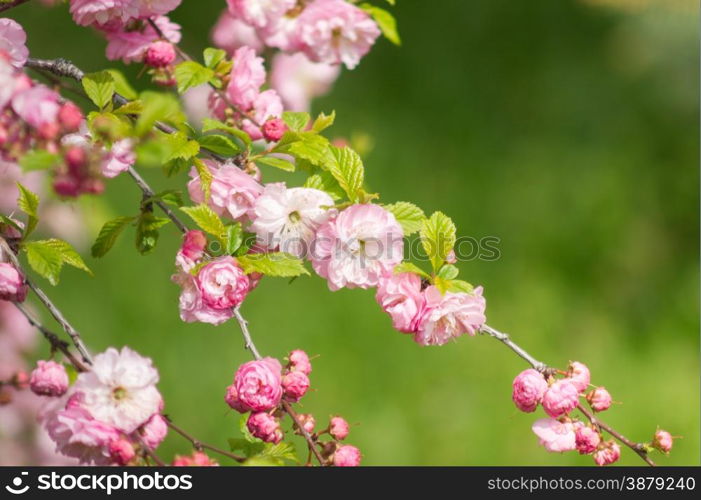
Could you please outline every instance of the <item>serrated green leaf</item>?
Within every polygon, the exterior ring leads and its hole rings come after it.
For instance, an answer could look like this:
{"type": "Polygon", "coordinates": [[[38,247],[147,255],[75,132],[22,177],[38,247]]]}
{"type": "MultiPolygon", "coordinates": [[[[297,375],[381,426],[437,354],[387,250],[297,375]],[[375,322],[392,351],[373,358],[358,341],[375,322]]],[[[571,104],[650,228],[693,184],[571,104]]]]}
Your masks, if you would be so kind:
{"type": "Polygon", "coordinates": [[[178,92],[181,94],[191,88],[208,82],[214,75],[214,71],[194,61],[184,61],[176,66],[174,71],[178,92]]]}
{"type": "Polygon", "coordinates": [[[178,190],[166,190],[155,194],[151,197],[146,199],[141,203],[147,203],[159,200],[167,204],[179,207],[183,206],[184,203],[183,200],[182,192],[178,190]]]}
{"type": "Polygon", "coordinates": [[[116,89],[115,79],[109,71],[101,71],[99,72],[85,74],[81,82],[84,89],[87,95],[98,108],[103,109],[111,103],[112,97],[116,89]]]}
{"type": "Polygon", "coordinates": [[[272,152],[289,154],[298,159],[306,160],[313,164],[326,169],[335,163],[334,157],[330,150],[330,143],[325,137],[311,132],[299,132],[287,131],[272,152]]]}
{"type": "Polygon", "coordinates": [[[249,135],[245,132],[232,126],[218,120],[207,118],[202,120],[202,133],[214,130],[221,130],[233,135],[245,143],[248,148],[251,145],[252,141],[249,135]]]}
{"type": "Polygon", "coordinates": [[[275,252],[271,253],[249,254],[238,257],[239,264],[247,274],[254,272],[262,273],[269,276],[286,277],[292,277],[309,274],[302,260],[284,252],[275,252]]]}
{"type": "Polygon", "coordinates": [[[449,253],[452,250],[456,240],[456,229],[454,224],[450,218],[441,212],[434,212],[430,218],[424,220],[420,231],[420,235],[423,248],[432,264],[434,271],[440,269],[449,253]]]}
{"type": "Polygon", "coordinates": [[[42,240],[47,245],[57,250],[60,254],[64,263],[76,268],[84,271],[91,275],[93,275],[92,271],[87,266],[80,255],[78,253],[68,242],[57,239],[42,240]]]}
{"type": "Polygon", "coordinates": [[[38,222],[38,215],[39,197],[34,193],[20,183],[18,182],[17,184],[19,191],[18,205],[19,209],[27,215],[28,219],[23,234],[23,238],[26,239],[34,230],[38,222]]]}
{"type": "Polygon", "coordinates": [[[405,236],[408,236],[420,230],[422,222],[425,218],[425,214],[420,208],[413,204],[408,202],[397,202],[383,207],[392,213],[402,227],[405,236]]]}
{"type": "Polygon", "coordinates": [[[384,9],[367,3],[360,4],[360,8],[369,13],[373,18],[379,27],[383,34],[389,41],[398,46],[401,45],[401,40],[397,28],[396,20],[392,14],[384,9]]]}
{"type": "Polygon", "coordinates": [[[182,132],[177,132],[172,134],[168,134],[166,140],[170,150],[170,152],[166,159],[168,161],[176,159],[189,160],[199,153],[200,146],[197,141],[191,140],[182,132]]]}
{"type": "Polygon", "coordinates": [[[204,195],[204,200],[209,200],[211,192],[211,184],[213,180],[213,174],[209,168],[202,160],[198,158],[193,158],[193,164],[198,174],[200,181],[200,185],[204,195]]]}
{"type": "Polygon", "coordinates": [[[456,292],[473,293],[474,289],[473,285],[465,281],[452,279],[448,283],[446,289],[448,291],[458,293],[456,292]]]}
{"type": "Polygon", "coordinates": [[[226,233],[224,239],[224,246],[226,254],[234,254],[240,247],[243,241],[243,232],[242,227],[240,223],[236,223],[232,225],[226,226],[226,233]]]}
{"type": "Polygon", "coordinates": [[[312,130],[318,133],[324,130],[329,127],[334,123],[335,119],[335,110],[329,115],[327,115],[322,112],[318,116],[313,123],[312,130]]]}
{"type": "Polygon", "coordinates": [[[458,268],[456,266],[449,264],[444,264],[440,269],[437,274],[440,278],[447,280],[452,280],[458,276],[459,272],[458,268]]]}
{"type": "Polygon", "coordinates": [[[124,75],[119,70],[113,69],[108,69],[108,71],[112,77],[115,83],[115,91],[125,98],[129,100],[134,100],[138,98],[138,94],[130,84],[124,75]]]}
{"type": "Polygon", "coordinates": [[[211,135],[204,135],[198,138],[198,141],[201,147],[218,154],[225,156],[232,156],[240,152],[241,149],[233,140],[226,136],[218,134],[213,134],[211,135]]]}
{"type": "Polygon", "coordinates": [[[272,156],[264,156],[256,159],[255,158],[255,162],[264,165],[270,166],[286,171],[291,172],[295,171],[295,164],[287,160],[280,158],[272,156]]]}
{"type": "Polygon", "coordinates": [[[335,162],[329,166],[329,170],[348,196],[349,200],[354,202],[358,201],[364,180],[364,169],[362,161],[357,153],[348,147],[340,148],[331,146],[330,150],[334,156],[335,162]]]}
{"type": "Polygon", "coordinates": [[[162,217],[157,217],[150,211],[143,211],[137,219],[136,230],[136,247],[140,254],[145,255],[153,251],[155,248],[159,238],[159,228],[170,222],[170,219],[162,217]]]}
{"type": "Polygon", "coordinates": [[[403,273],[407,272],[416,274],[424,278],[429,279],[431,278],[430,274],[429,274],[414,264],[410,262],[401,262],[394,267],[393,272],[396,274],[403,273]]]}
{"type": "Polygon", "coordinates": [[[265,445],[261,440],[249,441],[247,439],[239,438],[229,438],[228,441],[230,451],[235,452],[240,452],[247,457],[251,457],[260,454],[265,449],[265,445]]]}
{"type": "Polygon", "coordinates": [[[91,255],[96,258],[103,257],[113,246],[119,236],[126,226],[134,221],[136,217],[123,216],[107,221],[102,227],[96,239],[91,248],[91,255]]]}
{"type": "Polygon", "coordinates": [[[140,114],[143,110],[144,106],[143,102],[137,99],[126,103],[115,110],[114,109],[114,114],[119,115],[136,115],[140,114]]]}
{"type": "Polygon", "coordinates": [[[213,69],[223,60],[225,59],[227,54],[224,50],[216,48],[209,47],[204,49],[203,54],[203,59],[206,67],[213,69]]]}
{"type": "Polygon", "coordinates": [[[108,142],[115,141],[123,138],[131,132],[131,125],[126,117],[121,117],[109,112],[97,112],[93,111],[88,114],[87,121],[88,128],[93,139],[104,140],[108,142]]]}
{"type": "Polygon", "coordinates": [[[291,130],[296,132],[303,131],[305,127],[311,118],[308,112],[301,112],[285,111],[282,115],[282,119],[288,127],[291,130]]]}
{"type": "Polygon", "coordinates": [[[138,136],[142,136],[151,131],[156,122],[161,121],[170,123],[176,125],[180,124],[185,120],[178,100],[174,95],[150,91],[141,92],[140,99],[144,104],[143,109],[135,124],[134,131],[138,136]]]}
{"type": "Polygon", "coordinates": [[[54,286],[58,284],[61,270],[64,262],[61,252],[44,241],[31,241],[23,244],[22,249],[26,252],[28,262],[32,269],[40,275],[48,280],[54,286]]]}
{"type": "Polygon", "coordinates": [[[182,207],[181,210],[187,214],[197,225],[202,230],[214,236],[220,241],[224,240],[227,234],[227,230],[220,218],[210,207],[204,204],[191,207],[182,207]]]}
{"type": "Polygon", "coordinates": [[[250,457],[241,464],[242,466],[261,467],[278,467],[284,465],[283,461],[275,458],[258,455],[250,457]]]}
{"type": "Polygon", "coordinates": [[[338,200],[344,197],[345,193],[331,173],[327,171],[323,171],[318,174],[311,175],[305,182],[304,187],[312,188],[321,190],[329,194],[333,200],[338,200]]]}
{"type": "Polygon", "coordinates": [[[19,164],[24,172],[40,170],[46,170],[52,168],[59,161],[60,157],[58,154],[51,153],[45,150],[35,150],[25,153],[19,160],[19,164]]]}

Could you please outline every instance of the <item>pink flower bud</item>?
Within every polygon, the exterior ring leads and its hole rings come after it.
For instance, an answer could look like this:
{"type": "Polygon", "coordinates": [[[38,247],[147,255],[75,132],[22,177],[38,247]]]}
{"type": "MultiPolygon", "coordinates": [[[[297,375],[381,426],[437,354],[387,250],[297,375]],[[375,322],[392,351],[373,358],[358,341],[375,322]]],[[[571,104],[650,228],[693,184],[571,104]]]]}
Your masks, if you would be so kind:
{"type": "Polygon", "coordinates": [[[287,130],[287,126],[283,120],[279,118],[271,118],[264,123],[262,127],[263,136],[267,142],[275,142],[279,141],[287,130]]]}
{"type": "Polygon", "coordinates": [[[172,466],[219,466],[218,462],[202,452],[196,451],[190,456],[176,455],[173,461],[172,466]]]}
{"type": "Polygon", "coordinates": [[[265,412],[259,412],[257,413],[252,413],[247,420],[247,427],[253,436],[267,442],[278,444],[284,436],[280,426],[279,420],[273,416],[265,412]]]}
{"type": "Polygon", "coordinates": [[[652,446],[660,451],[664,453],[669,453],[673,446],[673,438],[670,433],[664,430],[657,430],[655,434],[652,442],[652,446]]]}
{"type": "Polygon", "coordinates": [[[67,132],[73,132],[78,131],[83,120],[83,114],[79,107],[69,101],[64,103],[59,110],[58,117],[58,121],[67,132]]]}
{"type": "Polygon", "coordinates": [[[291,371],[283,376],[282,381],[282,386],[284,390],[284,395],[286,399],[292,402],[297,402],[303,397],[309,388],[310,384],[308,376],[304,373],[300,371],[291,371]]]}
{"type": "Polygon", "coordinates": [[[598,387],[590,391],[586,396],[587,400],[594,411],[598,412],[607,410],[611,406],[612,400],[610,393],[603,387],[598,387]]]}
{"type": "Polygon", "coordinates": [[[23,302],[26,297],[28,289],[23,274],[10,263],[4,262],[0,262],[0,300],[3,300],[17,302],[23,302]]]}
{"type": "Polygon", "coordinates": [[[165,438],[168,431],[168,425],[165,417],[159,414],[154,414],[148,421],[148,422],[141,427],[141,438],[144,445],[151,449],[156,449],[165,438]]]}
{"type": "Polygon", "coordinates": [[[331,418],[329,429],[329,433],[337,440],[344,440],[348,436],[350,429],[348,422],[340,416],[336,416],[331,418]]]}
{"type": "Polygon", "coordinates": [[[207,239],[203,232],[198,230],[191,230],[186,233],[181,247],[176,256],[176,265],[180,267],[183,271],[188,272],[192,269],[203,256],[205,248],[207,243],[207,239]]]}
{"type": "Polygon", "coordinates": [[[71,176],[61,175],[55,178],[53,182],[53,188],[57,195],[64,197],[76,198],[80,193],[80,181],[71,176]]]}
{"type": "Polygon", "coordinates": [[[14,374],[11,380],[12,385],[18,390],[22,390],[27,389],[30,385],[30,376],[25,371],[21,370],[14,374]]]}
{"type": "Polygon", "coordinates": [[[109,443],[108,450],[110,457],[115,464],[123,466],[128,464],[136,455],[134,448],[131,442],[125,438],[122,437],[109,443]]]}
{"type": "Polygon", "coordinates": [[[561,379],[552,384],[546,391],[542,401],[543,408],[547,414],[554,418],[557,418],[567,414],[575,408],[578,402],[579,392],[577,388],[570,379],[561,379]]]}
{"type": "Polygon", "coordinates": [[[579,362],[575,361],[570,363],[568,370],[568,376],[570,379],[576,386],[581,393],[586,390],[590,383],[590,372],[587,366],[579,362]]]}
{"type": "Polygon", "coordinates": [[[234,384],[238,399],[242,407],[255,412],[267,411],[276,407],[280,402],[283,391],[281,383],[281,365],[276,359],[268,357],[260,360],[247,362],[240,366],[235,375],[234,384]]]}
{"type": "Polygon", "coordinates": [[[521,372],[513,381],[513,388],[512,399],[517,407],[522,411],[528,413],[535,411],[538,405],[542,400],[545,393],[548,389],[548,385],[545,379],[541,373],[534,369],[528,369],[521,372]]]}
{"type": "Polygon", "coordinates": [[[360,465],[361,459],[361,455],[360,451],[357,447],[350,445],[342,445],[337,448],[333,456],[333,465],[340,467],[355,467],[360,465]]]}
{"type": "Polygon", "coordinates": [[[290,366],[290,370],[303,372],[304,374],[309,375],[312,370],[311,364],[308,355],[302,350],[293,350],[288,356],[290,366]]]}
{"type": "Polygon", "coordinates": [[[149,45],[145,53],[144,59],[144,63],[149,66],[156,68],[161,68],[169,65],[176,59],[176,53],[174,47],[171,43],[164,41],[155,41],[149,45]]]}
{"type": "Polygon", "coordinates": [[[60,130],[60,125],[56,122],[45,122],[38,126],[38,132],[40,137],[47,140],[51,140],[57,138],[60,130]]]}
{"type": "Polygon", "coordinates": [[[235,385],[233,384],[227,387],[225,397],[225,402],[233,409],[241,413],[245,413],[249,411],[248,408],[239,401],[235,385]]]}
{"type": "Polygon", "coordinates": [[[581,455],[589,454],[595,451],[601,442],[600,434],[591,427],[581,424],[575,427],[575,440],[576,448],[581,455]]]}
{"type": "Polygon", "coordinates": [[[599,448],[593,454],[593,458],[596,464],[600,466],[609,465],[617,461],[620,457],[620,446],[614,441],[610,440],[601,444],[599,448]]]}
{"type": "Polygon", "coordinates": [[[298,419],[303,428],[309,433],[313,433],[316,423],[314,416],[311,414],[299,414],[298,419]]]}
{"type": "Polygon", "coordinates": [[[63,365],[52,361],[45,361],[39,360],[36,367],[31,374],[29,383],[32,390],[36,395],[57,397],[62,396],[68,390],[69,378],[63,365]]]}
{"type": "Polygon", "coordinates": [[[87,159],[85,150],[82,147],[74,146],[67,149],[64,156],[66,163],[70,170],[73,175],[78,176],[82,175],[82,169],[86,164],[87,159]]]}

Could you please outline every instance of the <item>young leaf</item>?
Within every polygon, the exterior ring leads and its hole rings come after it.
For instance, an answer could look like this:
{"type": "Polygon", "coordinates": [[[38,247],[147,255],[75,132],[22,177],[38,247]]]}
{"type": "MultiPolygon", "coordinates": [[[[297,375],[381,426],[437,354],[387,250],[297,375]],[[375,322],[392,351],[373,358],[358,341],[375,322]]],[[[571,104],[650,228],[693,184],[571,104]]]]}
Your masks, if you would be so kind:
{"type": "Polygon", "coordinates": [[[249,135],[245,132],[223,122],[209,118],[204,118],[202,122],[202,131],[203,133],[214,130],[219,130],[224,131],[238,138],[244,142],[248,148],[251,145],[252,141],[249,135]]]}
{"type": "Polygon", "coordinates": [[[262,441],[258,440],[254,442],[250,441],[246,439],[238,438],[229,438],[228,440],[230,451],[235,452],[240,452],[247,457],[251,457],[260,453],[265,449],[265,445],[262,441]]]}
{"type": "Polygon", "coordinates": [[[91,255],[96,258],[103,257],[112,248],[118,237],[127,225],[133,222],[137,218],[124,216],[107,221],[102,227],[91,249],[91,255]]]}
{"type": "Polygon", "coordinates": [[[135,91],[126,78],[119,70],[113,69],[109,69],[107,70],[113,78],[115,85],[115,91],[130,101],[136,100],[139,94],[135,91]]]}
{"type": "Polygon", "coordinates": [[[285,277],[292,277],[299,276],[303,274],[310,275],[305,267],[303,261],[289,254],[281,252],[273,252],[275,253],[253,254],[249,254],[238,257],[239,264],[247,274],[254,272],[265,274],[270,276],[285,277]]]}
{"type": "Polygon", "coordinates": [[[226,58],[226,52],[225,50],[209,47],[204,49],[203,55],[203,59],[207,68],[214,69],[220,61],[226,58]]]}
{"type": "Polygon", "coordinates": [[[201,147],[218,154],[225,156],[232,156],[240,152],[241,148],[231,139],[224,135],[215,134],[211,135],[204,135],[198,138],[198,141],[201,147]]]}
{"type": "Polygon", "coordinates": [[[420,234],[422,245],[432,265],[435,272],[440,269],[449,253],[452,250],[456,240],[456,229],[454,224],[450,218],[441,212],[434,212],[430,218],[424,220],[420,230],[420,234]]]}
{"type": "Polygon", "coordinates": [[[17,185],[19,190],[18,207],[23,212],[29,217],[23,234],[23,238],[28,237],[33,231],[35,229],[38,222],[38,216],[37,214],[39,202],[39,197],[34,193],[18,182],[17,185]]]}
{"type": "Polygon", "coordinates": [[[93,275],[92,271],[87,266],[80,255],[78,253],[68,242],[57,239],[49,239],[47,240],[43,240],[42,242],[58,251],[62,258],[63,263],[84,271],[91,275],[93,275]]]}
{"type": "Polygon", "coordinates": [[[298,159],[306,160],[313,164],[323,168],[327,168],[335,162],[334,157],[330,150],[329,140],[322,136],[312,132],[295,132],[287,131],[276,147],[271,151],[277,153],[286,153],[291,155],[298,159]]]}
{"type": "Polygon", "coordinates": [[[184,119],[179,102],[174,95],[150,91],[146,91],[141,94],[140,98],[144,104],[143,109],[136,122],[134,130],[137,135],[142,136],[151,131],[157,121],[164,121],[176,124],[181,123],[184,119]]]}
{"type": "Polygon", "coordinates": [[[136,249],[143,255],[150,253],[156,246],[159,236],[158,229],[171,221],[170,219],[162,217],[157,217],[150,211],[143,211],[137,220],[136,239],[136,249]]]}
{"type": "Polygon", "coordinates": [[[58,154],[51,153],[45,150],[34,150],[28,152],[20,158],[19,163],[24,172],[39,170],[44,170],[52,168],[57,163],[60,158],[58,154]]]}
{"type": "Polygon", "coordinates": [[[243,241],[243,232],[242,227],[240,223],[236,223],[232,225],[226,226],[226,233],[224,238],[225,248],[225,252],[230,255],[233,254],[240,248],[243,241]]]}
{"type": "Polygon", "coordinates": [[[307,187],[321,190],[327,192],[334,200],[338,200],[344,197],[345,193],[331,173],[327,171],[323,171],[318,174],[311,175],[305,182],[304,187],[307,187]]]}
{"type": "Polygon", "coordinates": [[[311,117],[310,117],[309,113],[303,112],[299,112],[285,111],[282,115],[283,120],[290,130],[297,132],[302,131],[309,121],[311,117]]]}
{"type": "Polygon", "coordinates": [[[331,146],[330,149],[336,161],[328,169],[346,193],[350,201],[357,201],[361,191],[364,179],[364,169],[362,161],[357,153],[348,147],[340,148],[331,146]]]}
{"type": "Polygon", "coordinates": [[[295,171],[295,165],[289,161],[284,159],[272,156],[262,156],[264,157],[257,158],[254,162],[261,164],[274,167],[282,170],[291,172],[295,171]]]}
{"type": "Polygon", "coordinates": [[[395,274],[407,272],[413,273],[430,280],[431,276],[429,274],[414,264],[410,262],[401,262],[395,266],[393,271],[395,274]]]}
{"type": "Polygon", "coordinates": [[[137,99],[126,103],[115,110],[114,109],[114,114],[119,115],[136,115],[140,114],[143,110],[144,106],[143,102],[137,99]]]}
{"type": "Polygon", "coordinates": [[[214,75],[214,71],[210,68],[204,66],[194,61],[185,61],[175,66],[175,78],[177,82],[177,88],[179,93],[181,94],[191,88],[208,82],[214,75]]]}
{"type": "Polygon", "coordinates": [[[449,264],[444,264],[440,269],[436,275],[446,280],[452,280],[458,276],[459,272],[458,268],[456,266],[449,264]]]}
{"type": "Polygon", "coordinates": [[[194,158],[193,163],[200,179],[200,185],[206,201],[210,198],[211,190],[211,184],[213,180],[213,175],[211,171],[208,167],[202,160],[198,158],[194,158]]]}
{"type": "Polygon", "coordinates": [[[22,248],[26,253],[29,264],[38,274],[47,279],[54,286],[58,284],[60,274],[64,261],[61,252],[57,249],[43,241],[31,241],[23,244],[22,248]]]}
{"type": "Polygon", "coordinates": [[[183,199],[182,192],[178,190],[174,190],[170,189],[172,190],[167,190],[157,193],[150,197],[144,200],[143,203],[153,202],[159,200],[167,204],[179,207],[183,206],[184,203],[183,199]]]}
{"type": "Polygon", "coordinates": [[[405,236],[408,236],[420,230],[422,222],[425,218],[425,214],[420,208],[413,204],[408,202],[399,202],[383,206],[393,214],[402,227],[405,236]]]}
{"type": "Polygon", "coordinates": [[[167,135],[167,142],[170,148],[170,153],[166,160],[167,161],[177,159],[188,160],[198,154],[200,147],[197,141],[191,140],[182,132],[178,132],[167,135]]]}
{"type": "Polygon", "coordinates": [[[181,210],[187,214],[197,225],[202,230],[216,237],[221,241],[226,237],[227,230],[218,215],[208,206],[202,203],[201,205],[189,207],[182,207],[181,210]]]}
{"type": "Polygon", "coordinates": [[[458,292],[471,293],[475,290],[474,289],[473,285],[465,281],[461,280],[453,280],[455,279],[449,281],[447,288],[447,291],[454,292],[458,292]]]}
{"type": "Polygon", "coordinates": [[[315,120],[312,126],[312,130],[318,133],[324,130],[329,127],[334,123],[335,119],[335,111],[331,111],[333,112],[329,115],[325,115],[322,111],[315,120]]]}
{"type": "Polygon", "coordinates": [[[379,27],[383,34],[389,41],[398,46],[401,45],[401,40],[397,28],[396,20],[391,13],[381,8],[365,3],[360,5],[360,7],[371,15],[379,27]]]}
{"type": "Polygon", "coordinates": [[[101,109],[105,108],[111,101],[116,88],[115,79],[109,71],[100,71],[100,72],[85,74],[81,82],[86,93],[96,106],[101,109]]]}

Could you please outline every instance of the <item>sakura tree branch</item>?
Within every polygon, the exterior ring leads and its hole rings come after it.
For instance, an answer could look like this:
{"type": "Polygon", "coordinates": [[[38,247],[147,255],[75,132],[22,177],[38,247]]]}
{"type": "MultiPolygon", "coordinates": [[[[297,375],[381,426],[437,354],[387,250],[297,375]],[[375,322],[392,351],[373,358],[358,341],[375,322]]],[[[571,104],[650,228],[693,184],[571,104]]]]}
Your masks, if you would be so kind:
{"type": "MultiPolygon", "coordinates": [[[[175,225],[182,233],[186,233],[188,231],[188,227],[184,224],[166,204],[160,200],[154,200],[154,202],[175,225]]],[[[151,188],[135,169],[130,166],[128,170],[129,175],[132,177],[141,190],[145,197],[149,198],[153,197],[155,193],[151,188]]]]}
{"type": "Polygon", "coordinates": [[[0,12],[4,12],[29,1],[30,0],[13,0],[15,1],[10,0],[12,1],[7,2],[9,1],[0,2],[0,12]]]}
{"type": "Polygon", "coordinates": [[[603,429],[623,444],[628,447],[641,457],[648,465],[653,466],[657,465],[649,457],[644,444],[633,442],[615,430],[607,424],[601,421],[588,409],[580,403],[576,406],[588,419],[593,425],[603,429]]]}
{"type": "Polygon", "coordinates": [[[282,406],[285,412],[290,416],[293,421],[295,426],[300,432],[307,442],[308,447],[311,453],[312,452],[319,462],[320,465],[324,465],[324,460],[316,445],[316,441],[312,437],[307,431],[301,423],[298,416],[290,404],[286,401],[282,401],[282,406]]]}
{"type": "Polygon", "coordinates": [[[501,332],[485,324],[480,328],[480,333],[490,336],[500,341],[520,357],[530,364],[533,368],[542,373],[545,373],[551,370],[546,364],[539,361],[518,345],[512,341],[509,335],[501,332]]]}
{"type": "Polygon", "coordinates": [[[245,343],[245,349],[250,350],[256,360],[260,360],[261,356],[258,351],[251,337],[250,333],[248,329],[248,324],[247,320],[243,317],[240,311],[240,304],[233,309],[234,315],[240,327],[245,343]]]}
{"type": "Polygon", "coordinates": [[[200,451],[203,449],[207,449],[214,452],[232,459],[240,463],[244,462],[247,458],[226,451],[211,445],[202,442],[191,435],[173,423],[169,417],[164,415],[166,421],[169,428],[170,428],[175,432],[183,437],[191,443],[196,450],[200,451]]]}

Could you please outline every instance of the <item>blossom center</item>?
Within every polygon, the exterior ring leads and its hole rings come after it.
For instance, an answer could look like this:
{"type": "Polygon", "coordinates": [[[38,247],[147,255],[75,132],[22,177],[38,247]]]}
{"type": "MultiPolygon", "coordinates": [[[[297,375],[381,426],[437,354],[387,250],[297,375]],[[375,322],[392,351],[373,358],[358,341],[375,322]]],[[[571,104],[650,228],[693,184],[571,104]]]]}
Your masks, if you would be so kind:
{"type": "Polygon", "coordinates": [[[121,386],[117,387],[113,390],[113,396],[116,400],[120,400],[124,399],[127,395],[127,390],[121,386]]]}

